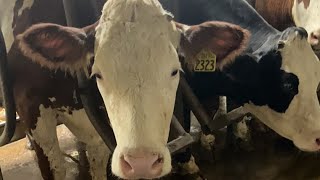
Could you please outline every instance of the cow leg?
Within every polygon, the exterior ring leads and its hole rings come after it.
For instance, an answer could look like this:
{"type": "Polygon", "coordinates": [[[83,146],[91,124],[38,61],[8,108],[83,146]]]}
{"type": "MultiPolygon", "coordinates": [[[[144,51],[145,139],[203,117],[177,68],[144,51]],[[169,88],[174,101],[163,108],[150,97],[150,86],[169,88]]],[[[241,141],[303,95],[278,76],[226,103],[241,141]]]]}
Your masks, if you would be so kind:
{"type": "Polygon", "coordinates": [[[79,153],[79,162],[78,166],[79,172],[79,180],[84,180],[91,179],[91,176],[89,170],[89,163],[88,158],[86,152],[86,144],[78,140],[77,140],[76,144],[78,153],[79,153]]]}
{"type": "Polygon", "coordinates": [[[106,179],[107,171],[107,165],[110,152],[109,150],[103,141],[102,140],[100,141],[87,144],[88,158],[90,166],[90,170],[91,174],[93,180],[97,180],[106,179]]]}
{"type": "MultiPolygon", "coordinates": [[[[53,109],[49,108],[44,108],[44,106],[40,104],[40,117],[38,117],[35,130],[31,130],[32,134],[34,140],[38,146],[37,154],[38,158],[44,159],[43,154],[46,156],[53,174],[55,180],[61,180],[65,179],[66,172],[65,163],[64,157],[62,152],[60,149],[57,136],[56,127],[57,124],[56,113],[53,109]],[[42,151],[41,153],[40,148],[42,151]]],[[[41,172],[44,178],[47,175],[43,175],[47,172],[41,172]]],[[[41,164],[38,165],[41,166],[41,164]]]]}
{"type": "Polygon", "coordinates": [[[90,167],[90,171],[92,179],[99,180],[105,180],[107,176],[106,175],[108,159],[110,152],[109,150],[95,129],[88,118],[84,109],[74,110],[69,113],[64,113],[70,111],[62,111],[61,116],[64,116],[64,120],[63,118],[62,121],[68,128],[77,138],[80,141],[86,144],[87,151],[88,155],[88,159],[90,167]]]}
{"type": "Polygon", "coordinates": [[[47,156],[45,155],[43,150],[36,142],[32,141],[31,142],[33,147],[36,154],[37,158],[38,165],[42,176],[44,180],[53,180],[53,173],[50,168],[50,164],[47,156]]]}

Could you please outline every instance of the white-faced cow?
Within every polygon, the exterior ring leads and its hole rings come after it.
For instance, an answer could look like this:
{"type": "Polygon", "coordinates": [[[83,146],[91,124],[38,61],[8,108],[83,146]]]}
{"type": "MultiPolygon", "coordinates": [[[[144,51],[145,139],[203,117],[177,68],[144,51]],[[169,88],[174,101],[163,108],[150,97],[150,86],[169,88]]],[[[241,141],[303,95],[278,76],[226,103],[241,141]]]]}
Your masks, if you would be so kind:
{"type": "MultiPolygon", "coordinates": [[[[184,69],[190,83],[198,97],[203,101],[214,95],[226,95],[239,104],[241,104],[268,126],[284,137],[290,139],[299,148],[306,151],[320,151],[320,108],[316,91],[320,81],[320,62],[313,52],[311,47],[307,41],[307,32],[302,28],[292,27],[280,32],[275,29],[271,26],[244,0],[191,0],[187,1],[179,0],[175,0],[180,7],[176,16],[179,17],[179,22],[186,24],[197,24],[204,21],[213,20],[223,21],[239,25],[243,28],[248,29],[251,33],[249,44],[245,52],[250,54],[244,54],[230,61],[220,62],[225,67],[221,70],[219,67],[216,72],[194,72],[193,69],[184,69]]],[[[185,34],[191,35],[187,42],[199,42],[199,38],[193,38],[195,28],[191,27],[185,27],[185,34]]],[[[216,53],[219,58],[220,55],[219,50],[212,47],[212,51],[216,53]]],[[[189,65],[192,58],[183,60],[189,65]]]]}
{"type": "Polygon", "coordinates": [[[282,1],[276,0],[248,0],[251,4],[267,21],[269,23],[276,28],[280,30],[284,30],[286,28],[290,26],[296,25],[296,26],[305,28],[309,35],[308,40],[311,45],[318,56],[320,55],[320,20],[319,22],[320,14],[320,1],[316,0],[280,0],[282,1]]]}
{"type": "Polygon", "coordinates": [[[65,22],[62,2],[57,0],[34,0],[22,11],[21,1],[10,1],[8,8],[13,8],[13,14],[8,13],[7,17],[13,17],[13,21],[3,25],[4,32],[10,33],[6,37],[8,52],[9,69],[13,77],[14,94],[18,113],[28,128],[27,132],[32,135],[40,169],[44,179],[65,179],[67,166],[59,146],[55,128],[58,121],[63,122],[76,136],[79,140],[87,144],[87,148],[91,172],[94,179],[105,179],[107,162],[109,151],[91,124],[83,108],[79,94],[75,74],[82,70],[91,72],[90,76],[96,79],[99,90],[103,98],[117,142],[117,146],[112,157],[112,170],[115,175],[125,179],[156,178],[163,176],[169,173],[171,169],[171,157],[166,145],[168,138],[170,121],[173,113],[176,92],[179,80],[179,72],[181,68],[176,48],[180,49],[186,53],[199,50],[204,45],[210,47],[224,47],[222,59],[226,57],[230,59],[240,53],[247,41],[248,32],[238,26],[226,23],[207,22],[194,27],[194,34],[181,34],[183,25],[174,23],[170,14],[164,10],[157,0],[110,0],[104,5],[101,17],[98,22],[82,29],[63,26],[65,22]],[[180,39],[187,39],[192,37],[202,41],[196,42],[189,42],[183,41],[180,47],[180,39]]]}

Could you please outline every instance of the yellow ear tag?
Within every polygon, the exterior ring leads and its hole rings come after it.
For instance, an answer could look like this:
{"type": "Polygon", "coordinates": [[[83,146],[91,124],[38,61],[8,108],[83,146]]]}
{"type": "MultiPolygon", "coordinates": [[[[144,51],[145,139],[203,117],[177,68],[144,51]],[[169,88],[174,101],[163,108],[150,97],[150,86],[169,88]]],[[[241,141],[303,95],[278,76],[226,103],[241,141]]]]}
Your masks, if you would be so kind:
{"type": "Polygon", "coordinates": [[[195,72],[214,72],[216,69],[216,55],[209,50],[205,49],[201,50],[196,56],[197,59],[196,62],[194,69],[195,72]]]}

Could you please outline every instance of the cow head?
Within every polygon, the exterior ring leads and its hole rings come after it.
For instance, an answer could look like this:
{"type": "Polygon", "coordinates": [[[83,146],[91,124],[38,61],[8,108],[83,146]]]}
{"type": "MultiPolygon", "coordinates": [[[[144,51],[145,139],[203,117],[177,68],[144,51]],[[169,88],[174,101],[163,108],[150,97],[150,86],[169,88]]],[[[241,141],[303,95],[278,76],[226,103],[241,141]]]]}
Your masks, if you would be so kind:
{"type": "Polygon", "coordinates": [[[233,79],[235,83],[234,90],[243,95],[235,98],[245,97],[245,108],[263,122],[282,136],[292,140],[295,145],[302,150],[307,151],[320,151],[320,107],[317,95],[317,90],[320,80],[320,62],[307,41],[307,32],[302,28],[292,27],[272,37],[257,51],[255,56],[243,56],[236,59],[234,64],[226,71],[233,79]]]}
{"type": "Polygon", "coordinates": [[[309,42],[312,46],[317,55],[320,55],[320,20],[319,22],[320,14],[320,10],[319,12],[320,5],[320,1],[316,0],[294,0],[294,2],[292,10],[292,14],[295,24],[306,29],[309,35],[308,40],[309,42]]]}
{"type": "MultiPolygon", "coordinates": [[[[94,60],[90,76],[96,78],[97,84],[104,101],[116,139],[117,145],[112,158],[112,172],[122,178],[130,179],[149,178],[157,178],[169,173],[171,169],[171,156],[166,146],[168,138],[170,123],[174,108],[176,91],[179,83],[179,72],[181,68],[177,51],[181,38],[184,39],[184,45],[180,47],[185,52],[192,50],[195,45],[187,41],[187,35],[183,35],[183,25],[175,25],[170,14],[165,11],[157,0],[109,0],[104,6],[100,20],[94,25],[81,29],[66,27],[54,24],[38,24],[31,27],[18,37],[21,51],[34,62],[52,70],[59,69],[74,73],[87,68],[93,58],[94,60]]],[[[193,35],[193,38],[205,39],[207,46],[221,46],[228,47],[226,53],[220,52],[226,57],[232,58],[228,54],[235,54],[242,50],[241,46],[246,40],[246,31],[237,26],[225,24],[216,30],[216,23],[210,23],[193,35]],[[228,46],[236,36],[239,40],[237,46],[228,46]],[[223,31],[227,36],[217,39],[223,31]]]]}

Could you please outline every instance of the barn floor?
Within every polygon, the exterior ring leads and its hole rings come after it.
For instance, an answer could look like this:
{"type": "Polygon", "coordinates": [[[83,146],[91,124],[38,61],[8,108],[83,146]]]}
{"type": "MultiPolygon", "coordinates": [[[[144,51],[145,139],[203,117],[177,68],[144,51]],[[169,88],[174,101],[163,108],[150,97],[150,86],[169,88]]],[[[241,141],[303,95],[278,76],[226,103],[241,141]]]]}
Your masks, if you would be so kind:
{"type": "MultiPolygon", "coordinates": [[[[225,150],[214,163],[209,163],[205,161],[202,161],[198,164],[204,177],[209,180],[320,180],[320,154],[307,154],[294,150],[280,150],[268,149],[262,146],[256,145],[257,149],[258,150],[247,152],[239,150],[235,151],[225,150]]],[[[25,147],[27,140],[23,139],[0,148],[0,163],[4,180],[19,180],[23,179],[34,180],[41,180],[40,173],[33,157],[33,151],[29,151],[25,147]]],[[[58,128],[58,136],[62,150],[68,154],[74,152],[75,140],[72,134],[61,124],[58,128]]],[[[193,177],[171,175],[162,179],[171,179],[175,180],[180,179],[185,180],[198,179],[193,177]]],[[[77,172],[75,163],[69,163],[73,165],[73,170],[68,175],[69,179],[74,179],[77,172]]],[[[269,142],[261,140],[263,142],[257,142],[268,146],[269,142]]]]}
{"type": "MultiPolygon", "coordinates": [[[[25,146],[26,146],[26,139],[24,138],[20,140],[0,148],[0,163],[4,180],[21,180],[26,178],[30,180],[42,180],[39,170],[34,160],[34,151],[27,150],[25,146]]],[[[72,153],[74,149],[75,145],[75,141],[74,137],[69,130],[62,125],[60,125],[57,129],[61,149],[68,154],[72,153]]]]}

